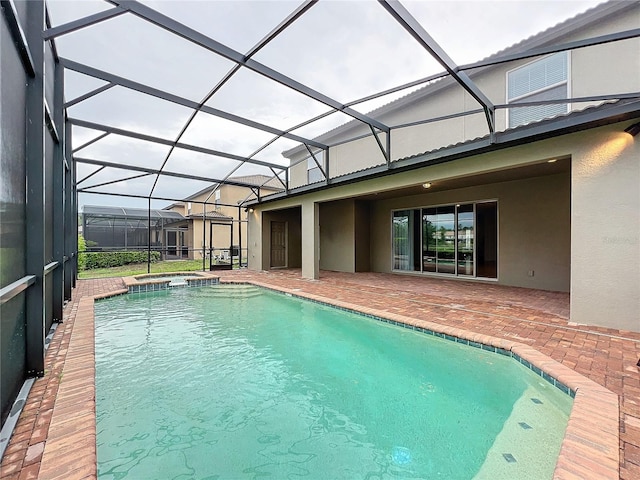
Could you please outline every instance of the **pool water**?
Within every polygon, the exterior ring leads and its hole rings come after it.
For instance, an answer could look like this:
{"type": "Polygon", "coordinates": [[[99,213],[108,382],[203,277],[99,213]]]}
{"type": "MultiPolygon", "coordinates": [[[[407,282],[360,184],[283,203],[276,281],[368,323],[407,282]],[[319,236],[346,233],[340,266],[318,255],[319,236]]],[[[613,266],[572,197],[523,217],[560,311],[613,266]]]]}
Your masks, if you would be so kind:
{"type": "Polygon", "coordinates": [[[98,470],[99,479],[354,479],[439,478],[446,479],[551,478],[573,399],[510,358],[340,310],[250,286],[218,286],[119,296],[96,303],[96,368],[98,470]]]}

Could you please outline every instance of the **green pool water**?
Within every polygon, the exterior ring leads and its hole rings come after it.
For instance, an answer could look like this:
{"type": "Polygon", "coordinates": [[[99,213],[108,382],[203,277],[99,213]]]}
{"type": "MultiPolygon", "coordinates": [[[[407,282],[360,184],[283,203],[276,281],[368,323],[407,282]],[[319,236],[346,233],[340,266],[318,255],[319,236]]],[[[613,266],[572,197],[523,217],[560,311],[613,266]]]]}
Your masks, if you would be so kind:
{"type": "Polygon", "coordinates": [[[572,404],[571,398],[511,358],[314,303],[249,286],[218,286],[119,296],[95,303],[98,473],[100,479],[392,479],[551,478],[572,404]]]}

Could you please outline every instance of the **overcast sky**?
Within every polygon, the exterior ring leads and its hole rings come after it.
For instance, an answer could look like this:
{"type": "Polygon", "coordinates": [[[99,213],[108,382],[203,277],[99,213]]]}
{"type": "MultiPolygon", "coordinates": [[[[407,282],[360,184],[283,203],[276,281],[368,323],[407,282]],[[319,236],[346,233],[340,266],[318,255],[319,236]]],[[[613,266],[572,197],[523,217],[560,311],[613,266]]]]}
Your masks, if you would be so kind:
{"type": "MultiPolygon", "coordinates": [[[[254,57],[254,59],[343,103],[442,71],[442,67],[375,1],[342,1],[322,0],[254,57]]],[[[199,102],[234,64],[129,14],[124,15],[56,39],[59,55],[199,102]]],[[[523,1],[406,1],[402,3],[458,65],[479,60],[594,6],[600,2],[581,0],[523,1]]],[[[147,1],[143,3],[244,54],[300,4],[292,1],[147,1]]],[[[243,68],[207,104],[284,130],[329,109],[325,106],[243,68]]],[[[175,140],[192,112],[188,109],[119,87],[115,87],[69,109],[68,116],[175,140]]],[[[273,135],[200,113],[180,141],[247,157],[271,139],[273,135]]],[[[76,153],[80,157],[157,168],[161,167],[170,147],[111,135],[76,153]]],[[[223,178],[239,164],[231,160],[175,149],[164,169],[214,178],[223,178]]],[[[104,1],[48,0],[52,25],[58,25],[113,7],[104,1]]],[[[160,179],[154,191],[155,196],[185,197],[208,184],[165,177],[160,179]]],[[[104,83],[100,81],[68,71],[65,88],[67,101],[104,83]]],[[[156,176],[116,183],[99,190],[148,195],[156,176]]],[[[343,114],[334,115],[294,132],[311,138],[351,119],[343,114]]],[[[146,201],[83,194],[79,204],[124,205],[146,207],[146,201]]],[[[281,138],[254,158],[285,165],[281,152],[297,144],[281,138]]],[[[88,186],[136,174],[107,168],[82,184],[88,186]]],[[[95,131],[74,127],[73,140],[74,148],[99,134],[95,131]]],[[[364,113],[392,100],[396,95],[357,106],[364,113]]],[[[268,170],[246,164],[233,174],[272,173],[268,170]]],[[[97,169],[84,165],[78,169],[79,180],[97,169]]],[[[168,202],[153,202],[154,209],[165,206],[168,202]]]]}

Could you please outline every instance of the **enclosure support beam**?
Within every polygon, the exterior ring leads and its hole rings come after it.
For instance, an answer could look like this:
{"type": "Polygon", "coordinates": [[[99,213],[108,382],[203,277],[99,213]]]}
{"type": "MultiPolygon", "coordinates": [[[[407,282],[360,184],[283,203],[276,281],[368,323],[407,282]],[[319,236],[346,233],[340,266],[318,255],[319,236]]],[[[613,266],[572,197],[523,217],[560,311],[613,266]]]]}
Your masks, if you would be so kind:
{"type": "MultiPolygon", "coordinates": [[[[144,172],[148,174],[159,174],[177,178],[182,178],[214,183],[224,183],[237,186],[250,188],[255,185],[241,182],[231,181],[224,181],[219,179],[178,173],[179,172],[161,171],[154,169],[148,168],[102,161],[83,158],[74,157],[75,163],[80,163],[108,167],[117,169],[144,172]]],[[[85,192],[88,193],[99,193],[97,192],[85,192]]],[[[84,188],[80,191],[87,191],[84,188]]]]}
{"type": "Polygon", "coordinates": [[[77,177],[76,166],[72,156],[72,125],[68,122],[65,111],[65,163],[67,170],[67,182],[68,186],[66,190],[68,210],[68,222],[70,233],[66,237],[67,274],[65,276],[65,299],[70,301],[72,288],[75,288],[78,269],[78,235],[74,232],[78,232],[78,222],[77,183],[77,177]]]}
{"type": "MultiPolygon", "coordinates": [[[[74,149],[73,148],[73,153],[75,153],[79,151],[104,138],[110,134],[107,132],[105,132],[88,141],[74,149]]],[[[80,183],[84,180],[82,180],[78,183],[80,183]]]]}
{"type": "MultiPolygon", "coordinates": [[[[382,144],[378,135],[378,132],[372,127],[370,127],[371,132],[384,158],[387,165],[388,167],[390,163],[390,160],[389,151],[385,149],[385,148],[382,144]]],[[[387,138],[389,138],[391,132],[387,132],[387,138]]]]}
{"type": "MultiPolygon", "coordinates": [[[[117,85],[179,105],[233,122],[241,124],[252,128],[281,136],[300,142],[306,142],[322,148],[323,144],[314,140],[306,138],[233,114],[175,95],[98,69],[64,58],[61,60],[67,69],[109,82],[112,85],[117,85]]],[[[90,96],[94,94],[106,89],[107,85],[86,94],[90,96]]],[[[72,102],[77,103],[85,98],[80,97],[72,102]]]]}
{"type": "Polygon", "coordinates": [[[57,131],[61,136],[58,143],[54,145],[53,161],[53,260],[58,262],[58,267],[50,274],[53,282],[53,320],[62,323],[63,316],[64,294],[64,267],[65,235],[69,233],[70,225],[66,223],[65,208],[70,208],[65,203],[65,170],[64,145],[65,141],[64,112],[62,107],[64,96],[64,69],[57,61],[55,65],[54,92],[54,105],[53,122],[57,131]]]}
{"type": "Polygon", "coordinates": [[[149,197],[148,200],[148,216],[147,220],[148,220],[147,230],[148,234],[148,238],[147,253],[148,253],[147,260],[147,273],[151,273],[150,271],[151,255],[151,197],[149,197]]]}
{"type": "Polygon", "coordinates": [[[314,162],[325,178],[325,180],[327,183],[329,179],[324,167],[322,166],[309,146],[305,144],[305,146],[310,155],[314,162]]]}
{"type": "Polygon", "coordinates": [[[409,33],[431,54],[434,59],[443,66],[446,70],[483,108],[487,121],[490,134],[493,135],[495,128],[495,108],[492,103],[470,78],[465,72],[461,71],[455,63],[441,47],[428,33],[412,15],[407,11],[405,7],[398,2],[393,0],[378,0],[381,4],[398,22],[409,33]]]}
{"type": "Polygon", "coordinates": [[[269,168],[270,167],[276,168],[284,171],[286,168],[269,163],[220,151],[183,143],[173,141],[153,136],[130,131],[105,125],[74,118],[68,120],[74,125],[113,134],[141,140],[179,148],[238,161],[250,163],[269,168]]]}
{"type": "Polygon", "coordinates": [[[336,110],[344,113],[366,124],[370,124],[384,131],[388,131],[388,127],[382,123],[372,118],[362,114],[315,90],[282,74],[258,62],[199,32],[166,16],[161,13],[133,0],[127,1],[111,0],[111,3],[126,9],[130,11],[137,16],[195,44],[249,69],[336,110]]]}
{"type": "Polygon", "coordinates": [[[65,103],[65,109],[79,103],[90,98],[94,96],[110,89],[116,85],[113,83],[107,83],[107,84],[97,88],[78,97],[65,103]]]}
{"type": "Polygon", "coordinates": [[[109,10],[107,10],[79,19],[62,25],[45,30],[42,34],[42,38],[45,40],[50,40],[62,35],[64,35],[78,30],[126,13],[126,11],[120,8],[116,7],[109,10]]]}
{"type": "Polygon", "coordinates": [[[27,47],[30,51],[35,74],[27,80],[27,88],[26,111],[27,115],[26,170],[27,189],[26,194],[26,242],[27,246],[26,265],[27,272],[35,275],[35,284],[26,291],[26,327],[25,331],[26,343],[26,374],[30,377],[40,377],[44,376],[45,330],[45,294],[44,281],[45,251],[45,195],[44,138],[45,115],[44,102],[44,42],[41,35],[45,22],[45,9],[44,2],[29,2],[27,10],[26,29],[27,47]]]}
{"type": "Polygon", "coordinates": [[[73,184],[72,171],[73,163],[70,156],[71,128],[64,118],[64,133],[63,154],[65,158],[64,167],[64,182],[65,186],[64,195],[64,202],[65,208],[64,212],[66,229],[64,241],[64,261],[63,265],[64,273],[64,299],[70,301],[71,297],[74,272],[72,266],[74,257],[75,258],[72,239],[77,237],[73,228],[74,223],[73,216],[77,218],[77,214],[73,209],[73,204],[72,200],[73,194],[73,184]]]}
{"type": "Polygon", "coordinates": [[[87,180],[93,176],[97,174],[106,168],[104,165],[93,172],[84,177],[78,181],[77,180],[77,185],[79,185],[87,180]]]}
{"type": "Polygon", "coordinates": [[[238,215],[238,250],[239,264],[239,268],[242,268],[242,227],[243,223],[242,218],[242,210],[240,206],[239,205],[237,209],[238,215]]]}

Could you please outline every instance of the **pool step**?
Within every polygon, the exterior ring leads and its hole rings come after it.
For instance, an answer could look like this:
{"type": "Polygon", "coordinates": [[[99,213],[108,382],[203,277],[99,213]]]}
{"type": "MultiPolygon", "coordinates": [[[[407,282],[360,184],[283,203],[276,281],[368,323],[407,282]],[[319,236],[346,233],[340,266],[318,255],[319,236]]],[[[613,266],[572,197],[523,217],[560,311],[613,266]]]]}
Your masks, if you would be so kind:
{"type": "Polygon", "coordinates": [[[252,285],[238,284],[220,284],[211,287],[208,291],[208,295],[216,297],[233,298],[251,298],[256,297],[262,294],[261,289],[252,285]]]}

